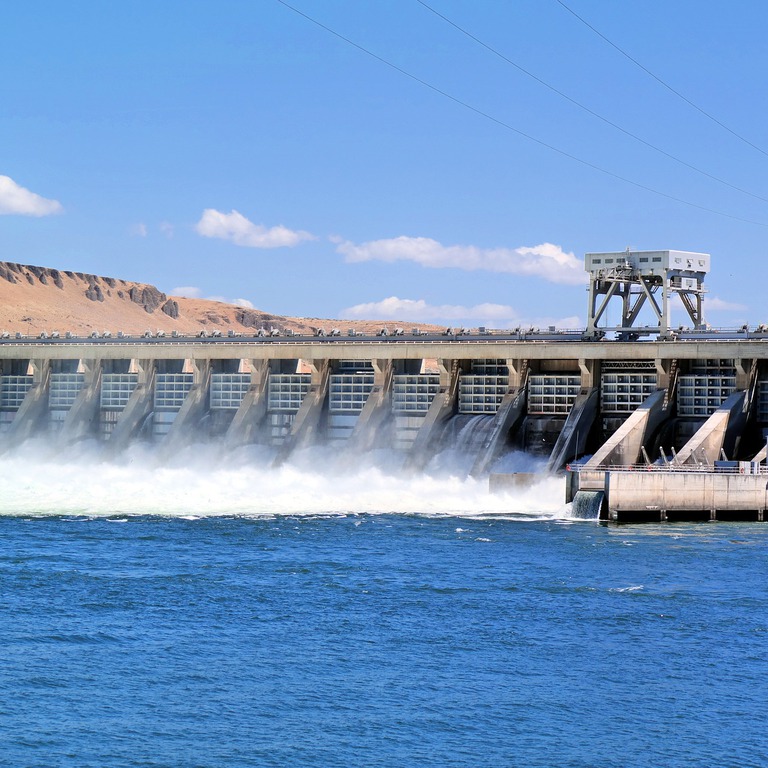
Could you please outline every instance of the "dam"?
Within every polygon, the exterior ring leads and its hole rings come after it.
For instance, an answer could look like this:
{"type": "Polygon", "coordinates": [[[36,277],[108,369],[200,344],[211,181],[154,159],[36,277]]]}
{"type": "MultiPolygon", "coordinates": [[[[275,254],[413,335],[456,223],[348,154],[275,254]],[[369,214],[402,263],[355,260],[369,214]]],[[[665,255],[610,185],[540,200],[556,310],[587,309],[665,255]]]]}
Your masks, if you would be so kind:
{"type": "Polygon", "coordinates": [[[402,454],[404,468],[421,469],[441,450],[454,447],[466,454],[468,473],[489,477],[492,491],[507,488],[518,479],[493,470],[501,457],[515,449],[541,458],[550,473],[566,473],[566,499],[609,520],[739,519],[764,520],[768,497],[765,445],[768,434],[768,328],[716,332],[704,324],[702,306],[709,255],[675,251],[626,251],[585,256],[590,283],[588,321],[585,329],[458,330],[426,335],[417,329],[382,328],[375,336],[320,328],[311,337],[260,329],[250,337],[234,333],[128,336],[119,332],[80,338],[65,332],[31,338],[7,331],[0,338],[0,450],[9,450],[34,435],[45,434],[63,446],[85,439],[101,442],[105,451],[118,454],[134,441],[147,441],[170,453],[185,443],[217,440],[232,449],[255,442],[273,447],[275,465],[287,461],[293,452],[316,444],[355,454],[383,448],[402,454]],[[678,300],[688,316],[688,326],[671,326],[671,303],[678,300]],[[608,326],[609,305],[619,303],[621,320],[608,326]]]}

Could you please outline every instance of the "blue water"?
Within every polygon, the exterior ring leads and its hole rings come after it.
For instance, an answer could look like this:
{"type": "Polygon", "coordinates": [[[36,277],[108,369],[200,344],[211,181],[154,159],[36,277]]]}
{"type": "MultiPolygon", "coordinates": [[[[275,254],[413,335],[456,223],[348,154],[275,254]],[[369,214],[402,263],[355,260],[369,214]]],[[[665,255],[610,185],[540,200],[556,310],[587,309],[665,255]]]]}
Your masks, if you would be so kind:
{"type": "Polygon", "coordinates": [[[364,515],[172,518],[165,516],[15,516],[6,511],[0,523],[0,766],[28,767],[353,766],[768,766],[768,733],[765,728],[768,624],[768,524],[719,524],[609,527],[590,522],[372,514],[364,515]]]}

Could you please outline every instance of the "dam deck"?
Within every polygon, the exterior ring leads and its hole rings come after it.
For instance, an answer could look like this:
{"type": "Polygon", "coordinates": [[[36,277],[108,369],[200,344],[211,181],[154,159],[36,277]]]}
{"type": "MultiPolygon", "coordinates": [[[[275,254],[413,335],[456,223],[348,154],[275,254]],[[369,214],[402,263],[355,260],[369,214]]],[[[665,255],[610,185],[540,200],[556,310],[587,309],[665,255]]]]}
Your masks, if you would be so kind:
{"type": "Polygon", "coordinates": [[[426,359],[442,357],[455,359],[510,358],[541,360],[553,359],[634,360],[690,360],[714,358],[761,358],[766,356],[768,331],[745,331],[727,331],[727,337],[718,337],[717,333],[691,334],[686,338],[673,338],[666,340],[584,340],[581,333],[518,334],[495,331],[480,335],[427,334],[395,336],[339,336],[191,337],[151,336],[44,338],[36,337],[0,338],[0,359],[44,356],[53,359],[81,359],[95,357],[106,359],[138,358],[181,359],[333,359],[426,359]]]}

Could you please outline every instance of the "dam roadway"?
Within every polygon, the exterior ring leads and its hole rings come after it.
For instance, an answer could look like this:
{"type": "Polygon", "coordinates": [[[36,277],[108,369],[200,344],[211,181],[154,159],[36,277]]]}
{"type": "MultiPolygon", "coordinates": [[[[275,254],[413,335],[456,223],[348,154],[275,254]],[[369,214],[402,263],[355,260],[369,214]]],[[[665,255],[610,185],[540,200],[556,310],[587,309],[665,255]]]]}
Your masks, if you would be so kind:
{"type": "Polygon", "coordinates": [[[521,338],[514,333],[493,332],[481,335],[466,335],[338,336],[193,337],[187,336],[145,337],[141,336],[50,338],[29,337],[0,339],[0,359],[44,357],[52,359],[122,359],[126,358],[187,359],[352,359],[356,360],[387,359],[458,359],[511,358],[535,360],[693,360],[713,358],[768,359],[768,334],[760,334],[760,338],[712,337],[704,339],[623,341],[609,340],[585,341],[575,334],[562,334],[564,340],[557,340],[557,334],[548,334],[546,338],[521,338]]]}

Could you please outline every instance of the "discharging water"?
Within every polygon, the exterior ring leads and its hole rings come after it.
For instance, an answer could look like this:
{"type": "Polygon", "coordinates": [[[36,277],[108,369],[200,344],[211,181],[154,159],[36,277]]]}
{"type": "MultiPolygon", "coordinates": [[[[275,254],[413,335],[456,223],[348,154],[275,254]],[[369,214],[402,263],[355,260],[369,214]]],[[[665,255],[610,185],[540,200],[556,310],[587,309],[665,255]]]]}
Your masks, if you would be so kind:
{"type": "Polygon", "coordinates": [[[206,453],[179,457],[171,467],[154,466],[152,456],[133,452],[118,464],[87,462],[88,455],[45,458],[36,450],[0,460],[0,639],[0,766],[83,768],[397,767],[602,766],[766,766],[768,747],[763,721],[768,625],[768,527],[758,524],[607,526],[575,519],[562,504],[562,481],[546,481],[515,496],[490,497],[482,483],[445,476],[403,477],[379,463],[348,473],[312,453],[277,471],[258,466],[259,453],[245,452],[233,460],[206,453]]]}

